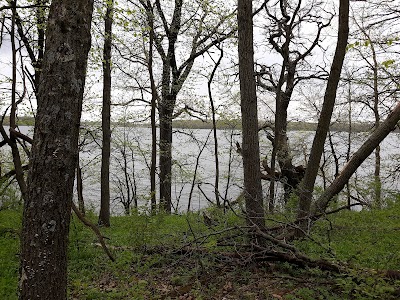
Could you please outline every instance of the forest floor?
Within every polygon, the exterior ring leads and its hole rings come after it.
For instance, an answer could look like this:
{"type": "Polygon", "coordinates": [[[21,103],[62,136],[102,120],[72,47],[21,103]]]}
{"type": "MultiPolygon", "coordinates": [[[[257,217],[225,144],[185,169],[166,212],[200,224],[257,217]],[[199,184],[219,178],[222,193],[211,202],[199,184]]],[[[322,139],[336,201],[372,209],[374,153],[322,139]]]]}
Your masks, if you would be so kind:
{"type": "MultiPolygon", "coordinates": [[[[110,228],[101,228],[107,243],[117,261],[111,262],[104,253],[92,231],[73,216],[70,229],[69,264],[69,299],[227,299],[400,299],[400,203],[381,210],[367,210],[359,212],[343,211],[318,221],[310,237],[295,244],[298,249],[311,258],[321,258],[346,266],[346,272],[337,273],[324,271],[317,268],[303,268],[284,262],[272,261],[255,256],[251,249],[244,247],[246,239],[238,229],[244,221],[232,213],[224,214],[216,209],[208,209],[207,214],[215,221],[215,226],[206,227],[202,213],[169,216],[163,215],[133,214],[129,216],[112,217],[110,228]]],[[[19,236],[21,217],[20,209],[0,210],[0,299],[17,299],[19,236]]],[[[274,222],[282,222],[287,216],[276,214],[274,222]]],[[[95,222],[97,217],[89,212],[87,217],[95,222]]]]}

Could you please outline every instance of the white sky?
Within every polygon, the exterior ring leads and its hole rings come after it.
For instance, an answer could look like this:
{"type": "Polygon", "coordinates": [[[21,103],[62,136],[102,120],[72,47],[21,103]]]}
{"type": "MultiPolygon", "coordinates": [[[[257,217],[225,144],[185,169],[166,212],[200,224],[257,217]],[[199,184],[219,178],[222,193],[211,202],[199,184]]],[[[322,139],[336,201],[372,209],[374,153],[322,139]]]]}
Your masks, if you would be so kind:
{"type": "MultiPolygon", "coordinates": [[[[206,107],[208,103],[207,95],[206,78],[212,70],[211,61],[207,55],[198,58],[193,69],[192,78],[189,78],[185,85],[187,87],[192,87],[184,89],[179,99],[188,103],[194,99],[192,98],[201,99],[206,107]],[[194,79],[193,74],[202,74],[194,79]]],[[[231,86],[225,86],[216,83],[213,87],[213,95],[218,104],[223,104],[229,97],[233,97],[238,93],[239,89],[238,79],[233,75],[238,71],[232,68],[232,61],[237,61],[236,48],[224,46],[225,56],[218,73],[216,75],[216,79],[224,77],[220,70],[223,70],[232,77],[227,81],[237,81],[231,86]]],[[[4,111],[5,105],[9,98],[9,91],[12,84],[6,80],[11,77],[11,50],[9,41],[5,35],[0,51],[0,111],[4,111]]],[[[88,92],[86,96],[91,100],[85,102],[89,108],[83,115],[83,119],[99,118],[101,106],[101,70],[89,70],[90,77],[87,81],[88,92]],[[92,109],[94,112],[87,112],[92,109]],[[90,104],[94,101],[94,105],[90,104]]],[[[312,59],[314,64],[320,64],[328,57],[328,68],[331,62],[331,56],[335,48],[335,29],[337,25],[336,17],[332,22],[332,27],[324,32],[324,38],[323,47],[329,52],[325,58],[317,50],[312,59]]],[[[260,47],[255,53],[255,62],[270,65],[280,63],[281,59],[278,55],[271,53],[264,47],[260,47]]],[[[303,118],[299,112],[301,95],[296,93],[293,100],[290,105],[289,114],[294,118],[303,118]]],[[[114,89],[113,92],[114,101],[121,100],[122,97],[129,97],[129,91],[114,89]]],[[[264,29],[257,27],[255,29],[255,43],[259,43],[264,40],[264,29]]],[[[271,118],[272,114],[268,108],[264,106],[260,112],[260,118],[271,118]]],[[[312,96],[321,97],[324,88],[319,87],[314,91],[310,91],[312,96]]],[[[338,1],[328,1],[325,8],[329,11],[333,10],[332,6],[338,1]]],[[[311,27],[305,27],[302,36],[307,32],[311,39],[313,35],[311,27]]],[[[360,3],[352,2],[352,6],[356,12],[361,12],[356,8],[364,4],[360,3]]],[[[273,97],[267,97],[267,103],[273,107],[273,97]]],[[[114,108],[114,116],[121,115],[122,111],[114,108]]],[[[227,109],[238,112],[239,107],[234,108],[228,105],[227,109]]],[[[263,24],[263,20],[255,19],[255,25],[263,24]]],[[[116,76],[113,80],[115,87],[119,80],[116,76]]],[[[214,58],[218,54],[218,50],[214,50],[214,58]]],[[[266,97],[260,97],[260,103],[264,98],[266,97]]],[[[148,76],[146,72],[143,76],[148,76]]],[[[117,55],[115,51],[113,55],[117,55]]]]}

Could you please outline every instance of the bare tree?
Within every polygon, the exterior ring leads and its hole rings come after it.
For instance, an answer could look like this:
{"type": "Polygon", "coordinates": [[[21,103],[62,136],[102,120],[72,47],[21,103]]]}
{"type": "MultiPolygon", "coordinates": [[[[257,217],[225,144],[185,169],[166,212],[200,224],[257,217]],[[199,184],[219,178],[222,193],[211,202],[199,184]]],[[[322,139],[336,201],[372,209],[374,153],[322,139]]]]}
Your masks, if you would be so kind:
{"type": "Polygon", "coordinates": [[[69,1],[53,0],[50,9],[47,28],[46,46],[43,59],[43,66],[38,93],[39,102],[28,180],[28,190],[26,200],[24,204],[23,223],[21,238],[20,285],[21,288],[20,299],[67,299],[67,247],[74,179],[74,173],[77,163],[78,139],[87,61],[91,38],[90,32],[93,1],[87,0],[73,0],[69,1]]]}
{"type": "Polygon", "coordinates": [[[208,6],[201,1],[196,1],[190,4],[191,14],[190,20],[185,20],[185,9],[189,9],[189,4],[182,0],[175,0],[173,11],[171,16],[167,15],[159,0],[156,0],[153,5],[150,1],[139,0],[146,12],[148,25],[153,24],[154,40],[154,44],[158,54],[161,58],[162,62],[162,80],[161,95],[158,108],[159,112],[160,133],[159,150],[160,206],[166,212],[171,212],[171,182],[172,160],[172,122],[178,95],[190,73],[196,59],[214,46],[231,36],[236,31],[226,27],[226,23],[233,14],[229,13],[223,16],[219,15],[216,21],[212,19],[212,13],[208,6]],[[180,44],[177,38],[181,36],[188,40],[190,47],[188,57],[179,57],[177,49],[180,44]],[[182,32],[192,32],[191,37],[185,35],[181,35],[182,32]],[[211,26],[205,24],[210,16],[211,26]],[[159,18],[155,18],[155,10],[159,18]],[[156,25],[153,20],[159,20],[156,25]],[[167,21],[169,16],[170,22],[167,21]]]}
{"type": "Polygon", "coordinates": [[[159,97],[155,81],[153,68],[154,54],[154,7],[152,6],[150,1],[147,1],[148,12],[149,34],[149,48],[147,62],[147,67],[149,72],[149,76],[151,88],[151,112],[150,116],[151,122],[152,139],[151,152],[150,179],[151,209],[153,213],[156,211],[156,180],[157,146],[156,114],[157,102],[159,97]]]}
{"type": "Polygon", "coordinates": [[[105,27],[104,34],[103,63],[103,96],[102,119],[102,132],[103,136],[102,143],[101,181],[101,203],[98,224],[103,226],[110,227],[110,184],[109,184],[111,140],[111,128],[110,124],[111,112],[111,58],[112,36],[113,10],[114,1],[106,1],[105,27]]]}
{"type": "MultiPolygon", "coordinates": [[[[282,63],[278,69],[274,66],[262,65],[257,75],[257,83],[262,89],[275,94],[275,116],[273,148],[270,165],[269,180],[271,180],[269,206],[270,210],[274,210],[275,203],[275,180],[279,179],[283,184],[284,190],[284,202],[287,202],[293,189],[299,184],[304,174],[302,166],[294,166],[293,161],[293,156],[290,149],[287,133],[288,115],[288,110],[295,88],[300,83],[312,79],[326,79],[326,74],[321,67],[320,70],[310,71],[309,58],[321,43],[321,34],[324,28],[329,26],[334,15],[328,13],[321,8],[321,3],[313,1],[306,4],[302,0],[294,1],[281,0],[273,3],[265,3],[265,10],[268,22],[267,28],[268,36],[268,41],[273,50],[281,57],[282,63]],[[314,37],[310,38],[304,34],[304,26],[315,31],[314,37]],[[277,165],[280,167],[279,178],[274,175],[278,170],[277,165]]],[[[262,165],[267,166],[267,160],[262,165]]]]}

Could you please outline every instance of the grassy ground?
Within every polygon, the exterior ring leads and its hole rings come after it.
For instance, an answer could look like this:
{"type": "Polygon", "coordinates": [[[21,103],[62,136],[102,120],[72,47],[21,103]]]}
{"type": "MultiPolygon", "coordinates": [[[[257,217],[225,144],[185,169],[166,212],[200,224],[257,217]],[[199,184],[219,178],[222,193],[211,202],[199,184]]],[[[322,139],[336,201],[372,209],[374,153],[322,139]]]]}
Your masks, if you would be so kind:
{"type": "MultiPolygon", "coordinates": [[[[74,217],[71,224],[69,254],[69,299],[285,299],[400,299],[400,279],[393,270],[400,270],[400,204],[381,211],[343,212],[320,221],[314,229],[312,237],[315,241],[305,240],[297,243],[297,247],[313,258],[321,257],[334,261],[341,260],[351,267],[348,273],[334,274],[316,269],[302,269],[288,264],[264,261],[255,262],[250,251],[236,251],[245,240],[240,236],[231,237],[236,231],[225,231],[225,245],[221,246],[221,237],[215,233],[238,224],[242,221],[232,214],[225,217],[217,211],[209,212],[219,225],[210,229],[206,227],[201,213],[182,216],[149,216],[136,214],[126,217],[112,217],[112,228],[102,230],[113,253],[117,259],[113,264],[97,244],[96,237],[74,217]],[[229,245],[233,240],[236,246],[229,245]]],[[[0,299],[17,299],[19,230],[21,222],[21,213],[14,210],[2,210],[0,214],[0,299]]],[[[94,221],[96,216],[88,216],[94,221]]]]}

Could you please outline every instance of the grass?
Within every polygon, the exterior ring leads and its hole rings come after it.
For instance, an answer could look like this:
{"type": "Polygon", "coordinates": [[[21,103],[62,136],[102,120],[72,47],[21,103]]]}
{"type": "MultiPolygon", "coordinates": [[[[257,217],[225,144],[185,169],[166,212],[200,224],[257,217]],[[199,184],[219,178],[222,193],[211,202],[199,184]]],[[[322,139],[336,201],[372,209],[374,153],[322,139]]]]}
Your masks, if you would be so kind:
{"type": "MultiPolygon", "coordinates": [[[[209,210],[209,214],[220,224],[212,229],[205,226],[202,215],[196,213],[180,216],[134,214],[130,216],[112,217],[112,228],[102,228],[103,234],[108,238],[107,242],[117,260],[112,263],[97,245],[96,236],[73,216],[71,223],[69,253],[69,299],[293,299],[398,299],[396,292],[400,291],[400,281],[393,278],[385,278],[385,270],[400,270],[400,205],[394,205],[387,209],[357,212],[345,211],[318,222],[311,235],[316,242],[306,240],[298,242],[297,246],[309,256],[344,261],[351,267],[349,273],[336,275],[316,269],[301,269],[286,263],[258,262],[236,258],[234,248],[228,245],[217,247],[217,232],[241,223],[240,219],[233,214],[224,215],[216,210],[209,210]],[[199,243],[188,247],[182,247],[185,243],[196,239],[199,243]],[[200,238],[204,234],[210,234],[209,238],[200,238]]],[[[0,299],[16,299],[18,272],[19,230],[21,222],[21,212],[17,210],[1,210],[0,215],[0,299]]],[[[244,242],[241,237],[234,237],[236,243],[244,242]]],[[[93,222],[97,216],[88,215],[93,222]]]]}
{"type": "Polygon", "coordinates": [[[16,299],[17,284],[19,256],[19,232],[21,224],[21,212],[16,210],[5,210],[0,212],[0,299],[6,300],[9,299],[16,299]]]}

